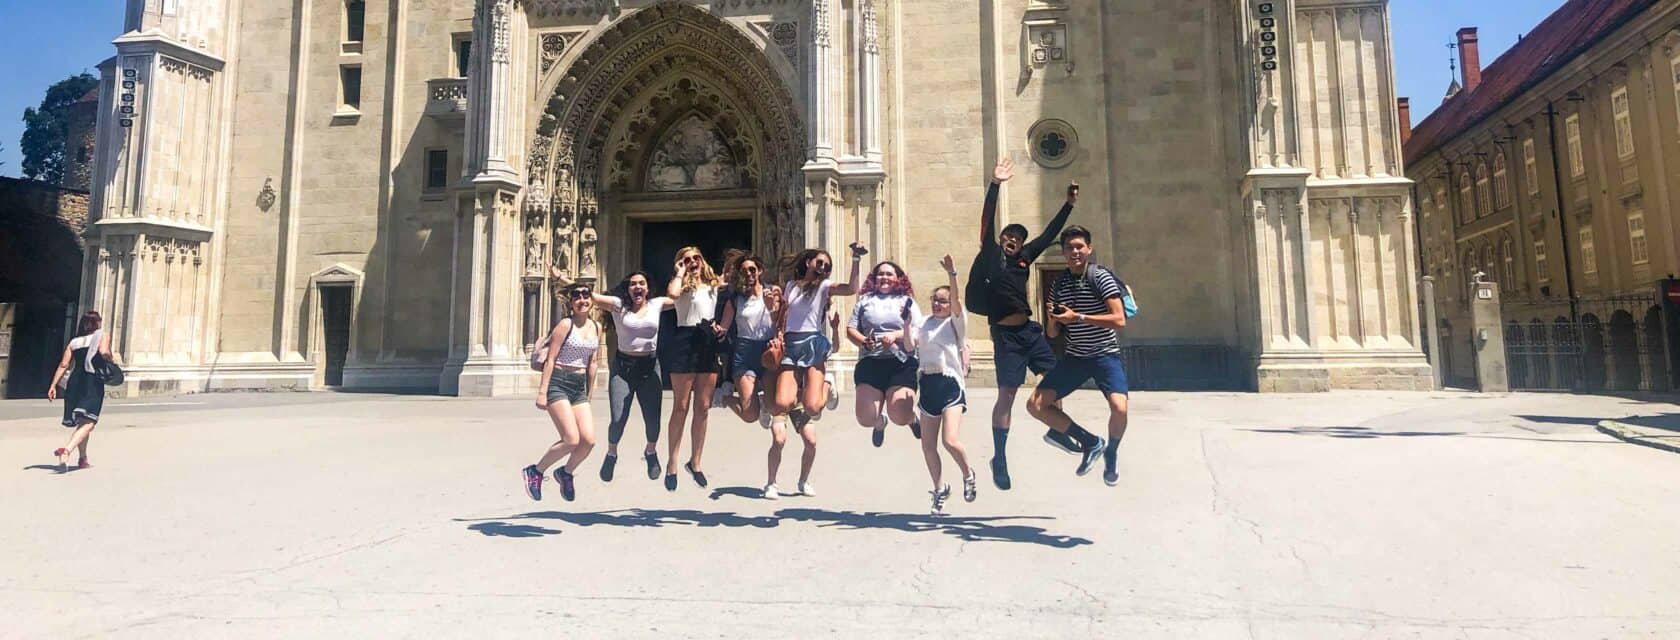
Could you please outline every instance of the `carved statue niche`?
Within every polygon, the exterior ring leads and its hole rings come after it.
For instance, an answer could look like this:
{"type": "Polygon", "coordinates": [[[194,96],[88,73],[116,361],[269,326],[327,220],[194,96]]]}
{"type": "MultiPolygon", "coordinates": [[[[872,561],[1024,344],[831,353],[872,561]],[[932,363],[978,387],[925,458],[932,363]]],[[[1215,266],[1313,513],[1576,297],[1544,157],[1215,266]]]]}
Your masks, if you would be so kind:
{"type": "Polygon", "coordinates": [[[595,227],[596,213],[592,206],[583,208],[580,219],[579,248],[579,277],[586,279],[594,279],[598,277],[596,250],[598,239],[595,227]]]}
{"type": "Polygon", "coordinates": [[[569,273],[572,267],[571,254],[573,248],[574,232],[572,225],[573,219],[573,211],[571,205],[567,204],[562,206],[556,211],[553,224],[554,242],[552,250],[552,262],[555,269],[569,273]]]}

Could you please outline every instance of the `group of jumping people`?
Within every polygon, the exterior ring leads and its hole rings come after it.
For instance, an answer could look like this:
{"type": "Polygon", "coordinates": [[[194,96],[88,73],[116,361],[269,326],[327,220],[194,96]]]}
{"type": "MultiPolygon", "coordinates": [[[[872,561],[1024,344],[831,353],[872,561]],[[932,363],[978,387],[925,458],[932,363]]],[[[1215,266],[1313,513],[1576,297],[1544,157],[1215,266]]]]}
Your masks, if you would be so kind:
{"type": "Polygon", "coordinates": [[[566,314],[536,349],[543,357],[536,406],[549,414],[560,436],[522,475],[528,496],[537,501],[550,468],[564,500],[576,499],[575,473],[597,444],[590,408],[601,342],[608,341],[609,447],[598,472],[602,482],[612,482],[633,403],[641,411],[647,442],[642,455],[649,477],[674,492],[679,486],[677,462],[687,426],[692,447],[683,468],[697,486],[708,486],[702,462],[711,409],[722,407],[748,423],[757,422],[771,434],[763,498],[786,496],[776,483],[789,428],[803,439],[803,451],[795,495],[816,495],[810,479],[818,442],[813,422],[840,405],[828,364],[841,338],[840,315],[831,309],[834,298],[857,296],[844,337],[859,349],[854,374],[856,420],[880,448],[889,425],[907,426],[920,443],[932,483],[932,513],[942,514],[953,489],[943,481],[941,444],[961,471],[964,500],[975,501],[979,484],[959,435],[969,365],[966,313],[986,315],[995,351],[998,399],[993,411],[993,481],[1000,491],[1012,487],[1005,452],[1014,401],[1029,369],[1044,376],[1027,405],[1029,413],[1049,426],[1045,441],[1080,458],[1075,472],[1085,476],[1102,457],[1108,485],[1118,484],[1117,447],[1126,427],[1128,389],[1117,336],[1136,309],[1129,288],[1109,269],[1090,262],[1091,234],[1081,226],[1066,226],[1078,197],[1078,184],[1069,184],[1066,202],[1043,233],[1029,241],[1025,227],[1014,223],[995,233],[999,187],[1012,177],[1012,164],[1005,158],[993,171],[981,219],[981,246],[963,290],[951,255],[940,260],[948,282],[929,293],[927,314],[918,306],[908,273],[894,261],[879,261],[859,285],[866,247],[851,244],[849,279],[837,283],[833,258],[823,249],[808,249],[772,264],[757,256],[731,251],[720,278],[696,246],[678,250],[672,276],[657,297],[648,273],[631,272],[609,293],[552,271],[566,314]],[[1068,269],[1049,286],[1049,329],[1032,320],[1027,285],[1034,260],[1059,240],[1068,269]],[[1093,379],[1111,408],[1106,439],[1082,428],[1060,408],[1064,398],[1093,379]],[[674,403],[666,425],[668,455],[662,467],[657,449],[662,411],[662,365],[668,369],[674,403]],[[660,316],[674,310],[676,329],[660,339],[660,316]],[[1064,355],[1058,359],[1048,340],[1065,334],[1064,355]],[[598,310],[611,316],[610,329],[596,319],[598,310]]]}

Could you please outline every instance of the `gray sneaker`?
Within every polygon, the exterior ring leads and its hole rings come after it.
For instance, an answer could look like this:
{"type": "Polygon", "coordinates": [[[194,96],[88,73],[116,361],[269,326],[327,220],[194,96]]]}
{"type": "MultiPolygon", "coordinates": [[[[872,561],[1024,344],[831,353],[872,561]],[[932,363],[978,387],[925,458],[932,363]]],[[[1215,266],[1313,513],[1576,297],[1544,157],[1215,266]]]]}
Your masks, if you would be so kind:
{"type": "Polygon", "coordinates": [[[932,497],[932,505],[930,513],[933,515],[945,515],[944,505],[951,493],[951,489],[949,485],[944,485],[941,490],[929,492],[932,497]]]}
{"type": "Polygon", "coordinates": [[[1112,453],[1105,451],[1104,455],[1105,471],[1104,469],[1103,479],[1106,484],[1111,487],[1118,485],[1119,477],[1117,470],[1117,451],[1112,453]]]}
{"type": "Polygon", "coordinates": [[[1076,474],[1080,476],[1087,475],[1095,465],[1095,462],[1102,456],[1106,442],[1104,439],[1099,437],[1096,441],[1087,448],[1079,452],[1081,456],[1081,461],[1076,470],[1076,474]]]}

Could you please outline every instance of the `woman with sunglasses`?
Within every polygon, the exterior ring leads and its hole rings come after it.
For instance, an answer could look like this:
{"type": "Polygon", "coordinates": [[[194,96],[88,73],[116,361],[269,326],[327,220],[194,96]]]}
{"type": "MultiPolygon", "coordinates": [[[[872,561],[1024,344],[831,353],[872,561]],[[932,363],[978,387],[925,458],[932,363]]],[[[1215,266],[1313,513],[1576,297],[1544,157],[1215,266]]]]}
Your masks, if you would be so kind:
{"type": "Polygon", "coordinates": [[[848,339],[861,350],[855,373],[856,395],[856,415],[860,425],[873,430],[872,443],[877,447],[882,446],[888,419],[894,424],[910,426],[913,433],[920,438],[914,407],[918,364],[915,355],[907,346],[908,330],[922,320],[922,314],[913,297],[913,291],[909,277],[895,262],[883,261],[874,267],[854,308],[847,329],[848,339]]]}
{"type": "Polygon", "coordinates": [[[668,458],[664,484],[668,491],[675,491],[677,486],[676,467],[678,451],[682,443],[684,423],[693,411],[691,458],[684,466],[698,486],[704,488],[709,484],[702,469],[702,457],[714,389],[717,385],[719,368],[719,342],[722,337],[722,327],[714,322],[717,310],[717,291],[720,281],[697,247],[684,247],[678,251],[673,276],[667,287],[667,295],[674,300],[677,318],[677,328],[666,346],[674,404],[668,425],[668,458]]]}
{"type": "Polygon", "coordinates": [[[957,276],[951,256],[946,255],[940,263],[948,275],[949,283],[934,290],[930,300],[932,315],[917,323],[907,332],[908,348],[914,351],[920,364],[918,411],[923,435],[921,439],[922,449],[933,484],[931,514],[944,514],[944,504],[950,495],[950,487],[942,482],[942,465],[938,447],[941,442],[963,474],[964,501],[973,502],[977,495],[977,478],[968,462],[966,451],[959,438],[960,419],[966,410],[965,379],[968,371],[965,344],[967,330],[965,312],[958,297],[957,276]]]}
{"type": "Polygon", "coordinates": [[[727,298],[724,303],[721,325],[724,334],[734,333],[727,368],[734,377],[733,383],[738,395],[726,398],[724,404],[746,423],[758,422],[764,414],[758,393],[760,380],[765,374],[761,359],[775,332],[775,315],[779,307],[779,292],[764,285],[765,263],[756,256],[745,256],[733,265],[727,298]]]}
{"type": "Polygon", "coordinates": [[[536,406],[549,414],[561,438],[551,446],[536,464],[525,467],[523,473],[527,495],[534,500],[541,500],[541,487],[546,471],[565,457],[566,464],[554,470],[554,476],[566,501],[575,500],[574,472],[594,447],[595,436],[589,402],[596,370],[595,358],[600,336],[599,324],[593,319],[593,290],[587,285],[571,285],[562,292],[568,302],[569,315],[558,322],[549,337],[550,352],[540,380],[536,406]]]}
{"type": "MultiPolygon", "coordinates": [[[[610,333],[614,335],[613,350],[609,359],[609,445],[600,472],[602,482],[612,482],[618,457],[618,447],[628,423],[632,399],[641,411],[647,443],[643,455],[649,480],[659,480],[661,467],[656,451],[661,428],[663,398],[662,375],[657,353],[658,334],[661,313],[673,307],[673,301],[665,296],[649,298],[650,282],[646,272],[636,271],[626,276],[609,296],[595,292],[591,298],[595,306],[610,313],[613,321],[610,333]]],[[[560,271],[550,271],[561,286],[569,287],[573,284],[560,271]]]]}
{"type": "Polygon", "coordinates": [[[827,301],[832,297],[855,295],[861,268],[861,256],[868,252],[860,243],[850,245],[852,260],[849,281],[839,285],[830,278],[833,268],[832,257],[822,249],[808,249],[784,261],[783,273],[793,276],[783,287],[782,321],[770,348],[783,353],[776,379],[770,410],[773,416],[792,416],[794,429],[800,433],[805,443],[798,492],[808,496],[816,492],[809,481],[816,450],[815,430],[807,427],[811,417],[819,414],[826,404],[824,377],[827,359],[832,350],[832,342],[821,333],[827,301]]]}

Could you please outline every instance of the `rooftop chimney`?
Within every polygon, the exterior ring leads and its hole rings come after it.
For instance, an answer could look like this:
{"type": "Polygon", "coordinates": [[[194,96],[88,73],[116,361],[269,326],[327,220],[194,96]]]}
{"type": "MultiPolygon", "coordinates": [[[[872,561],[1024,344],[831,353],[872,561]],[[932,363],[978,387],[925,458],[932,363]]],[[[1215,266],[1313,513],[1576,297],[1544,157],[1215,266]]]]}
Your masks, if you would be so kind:
{"type": "Polygon", "coordinates": [[[1410,139],[1412,132],[1412,125],[1409,101],[1409,97],[1400,97],[1397,101],[1400,140],[1402,145],[1406,144],[1410,139]]]}
{"type": "Polygon", "coordinates": [[[1481,81],[1481,73],[1482,69],[1479,58],[1479,54],[1477,28],[1473,27],[1461,28],[1457,33],[1458,48],[1462,70],[1462,83],[1464,91],[1474,91],[1481,81]]]}

